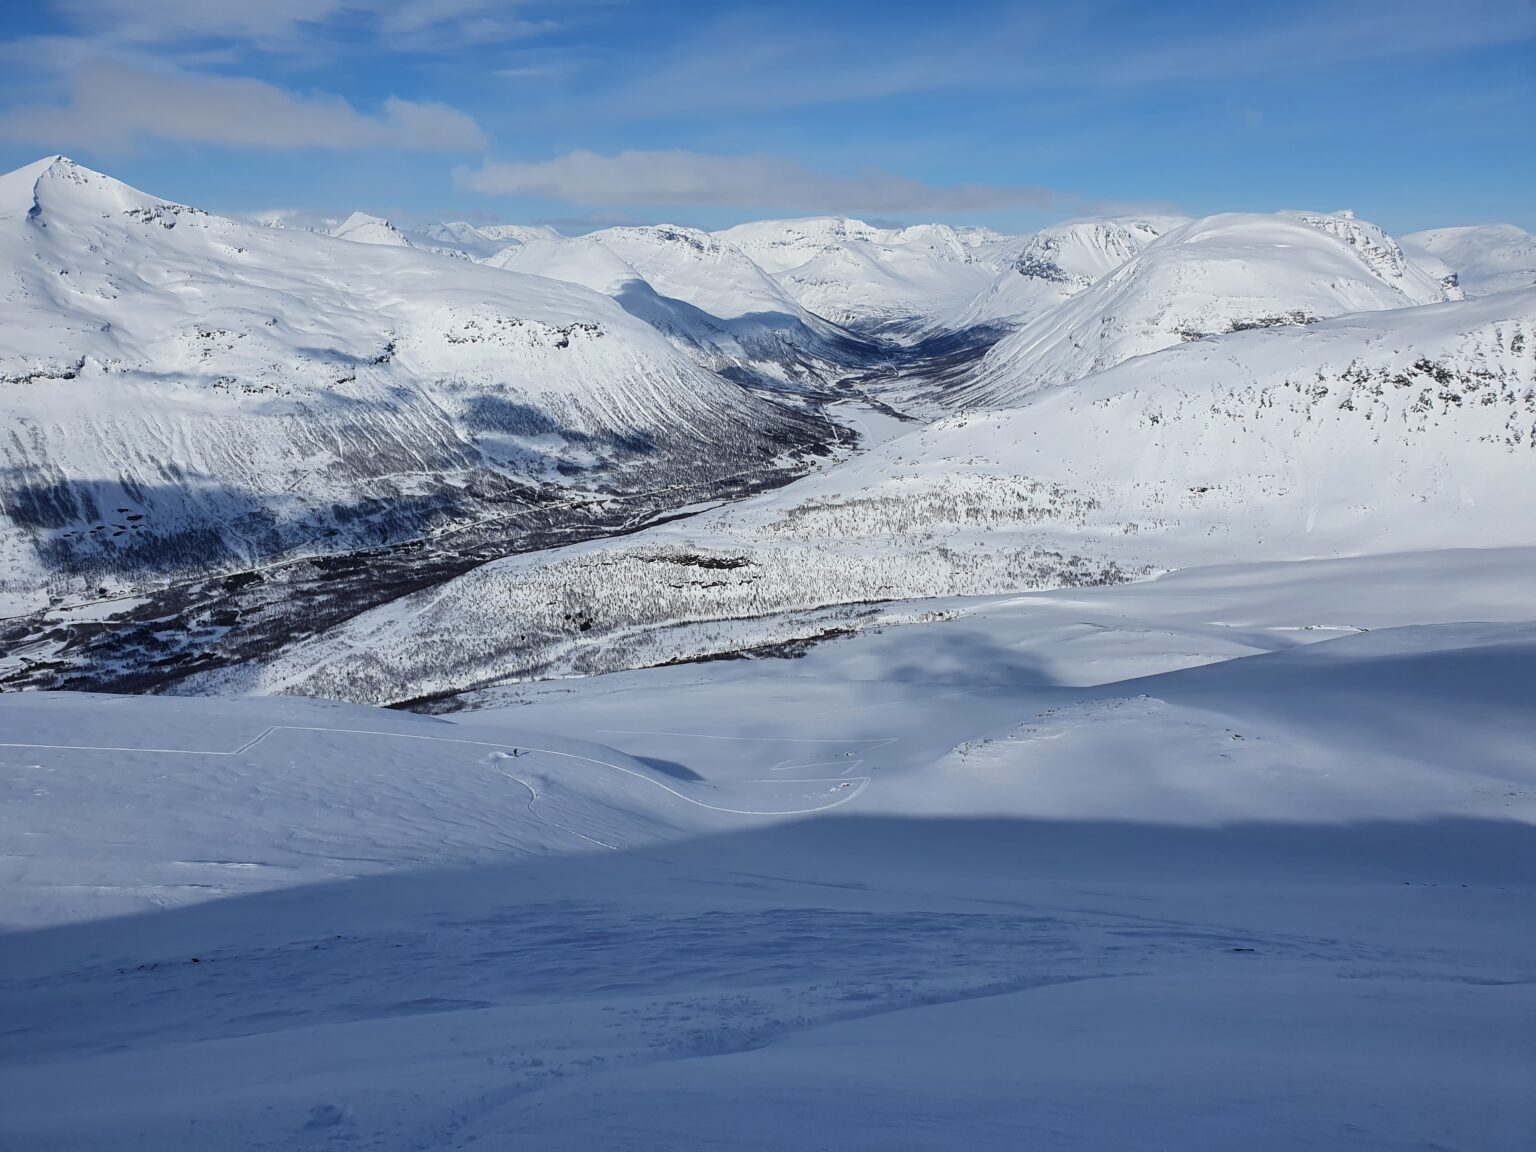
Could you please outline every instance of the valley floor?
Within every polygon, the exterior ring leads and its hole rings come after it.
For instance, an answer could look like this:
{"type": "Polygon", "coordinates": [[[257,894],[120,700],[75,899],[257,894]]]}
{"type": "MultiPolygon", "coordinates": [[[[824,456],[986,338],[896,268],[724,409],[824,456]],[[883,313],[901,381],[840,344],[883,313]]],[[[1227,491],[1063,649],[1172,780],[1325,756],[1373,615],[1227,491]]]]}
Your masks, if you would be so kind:
{"type": "Polygon", "coordinates": [[[486,690],[447,720],[311,701],[13,694],[0,697],[0,922],[0,1145],[32,1149],[1121,1149],[1525,1149],[1536,1122],[1536,706],[1536,626],[1529,593],[1536,549],[1501,549],[1194,569],[1132,585],[911,605],[907,625],[825,641],[800,658],[718,661],[486,690]]]}

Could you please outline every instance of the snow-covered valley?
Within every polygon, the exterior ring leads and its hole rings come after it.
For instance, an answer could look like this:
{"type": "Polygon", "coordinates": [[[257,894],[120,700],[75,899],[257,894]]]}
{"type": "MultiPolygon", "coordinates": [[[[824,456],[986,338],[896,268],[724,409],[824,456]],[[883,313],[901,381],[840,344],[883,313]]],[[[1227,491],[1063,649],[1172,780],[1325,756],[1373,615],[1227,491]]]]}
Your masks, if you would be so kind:
{"type": "Polygon", "coordinates": [[[53,156],[0,179],[0,1146],[22,1149],[1015,1149],[1525,1149],[1536,1126],[1536,497],[1536,296],[1527,235],[1509,226],[1437,229],[1399,239],[1345,213],[1094,216],[1015,237],[982,228],[816,217],[704,229],[627,224],[567,237],[549,226],[396,223],[360,212],[318,231],[205,215],[53,156]]]}

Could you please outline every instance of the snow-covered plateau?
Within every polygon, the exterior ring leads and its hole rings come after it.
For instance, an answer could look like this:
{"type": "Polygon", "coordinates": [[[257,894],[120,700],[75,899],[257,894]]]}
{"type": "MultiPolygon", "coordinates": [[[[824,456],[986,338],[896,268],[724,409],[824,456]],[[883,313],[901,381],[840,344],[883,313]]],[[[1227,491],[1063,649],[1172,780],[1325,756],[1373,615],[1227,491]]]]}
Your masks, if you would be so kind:
{"type": "Polygon", "coordinates": [[[321,231],[210,216],[52,156],[0,180],[0,1147],[36,1152],[399,1149],[855,1150],[1529,1150],[1536,1116],[1536,278],[1528,236],[1508,224],[1431,230],[1398,240],[1347,212],[1077,218],[1024,237],[944,224],[877,227],[844,217],[750,223],[714,233],[666,224],[567,235],[540,225],[402,224],[360,211],[321,231]]]}

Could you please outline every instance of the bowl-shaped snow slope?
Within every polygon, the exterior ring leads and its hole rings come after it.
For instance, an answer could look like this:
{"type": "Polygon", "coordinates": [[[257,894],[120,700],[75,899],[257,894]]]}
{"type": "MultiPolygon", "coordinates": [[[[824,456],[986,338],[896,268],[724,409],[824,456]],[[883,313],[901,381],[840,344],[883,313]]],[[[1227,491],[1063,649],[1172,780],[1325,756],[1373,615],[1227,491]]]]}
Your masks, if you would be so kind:
{"type": "Polygon", "coordinates": [[[1078,293],[1129,261],[1157,237],[1188,222],[1187,217],[1148,217],[1079,219],[1050,226],[1031,236],[1018,255],[977,298],[967,303],[950,322],[956,328],[1000,322],[1019,325],[1078,293]]]}
{"type": "Polygon", "coordinates": [[[957,402],[973,406],[1008,405],[1034,390],[1080,379],[1126,360],[1178,344],[1245,328],[1307,324],[1330,316],[1452,299],[1455,291],[1407,258],[1390,236],[1348,215],[1224,214],[1193,221],[1162,236],[1110,274],[997,343],[968,384],[952,394],[957,402]]]}
{"type": "Polygon", "coordinates": [[[777,282],[734,245],[696,229],[673,226],[612,228],[573,238],[537,239],[506,249],[486,261],[489,265],[576,283],[614,297],[629,313],[649,323],[714,370],[751,371],[771,381],[826,377],[841,364],[867,357],[873,350],[841,328],[805,310],[777,282]]]}
{"type": "Polygon", "coordinates": [[[1536,236],[1508,223],[1490,225],[1436,229],[1415,233],[1403,238],[1403,247],[1417,259],[1432,258],[1440,260],[1457,274],[1460,287],[1469,296],[1536,287],[1536,236]]]}
{"type": "Polygon", "coordinates": [[[1536,299],[1530,292],[1231,334],[1141,357],[1073,385],[1033,394],[1020,407],[954,416],[773,493],[632,536],[489,563],[427,594],[370,612],[292,649],[266,668],[248,667],[208,685],[387,702],[507,678],[602,672],[739,649],[858,624],[867,602],[1115,582],[1150,571],[1214,563],[1299,559],[1448,548],[1536,544],[1536,299]],[[790,616],[844,605],[843,616],[790,616]]]}
{"type": "Polygon", "coordinates": [[[36,592],[51,580],[158,579],[170,572],[257,561],[309,543],[331,550],[404,537],[436,523],[523,500],[549,482],[588,487],[659,486],[738,473],[807,438],[810,422],[700,368],[608,299],[576,286],[486,268],[405,247],[355,243],[307,232],[252,226],[156,199],[60,157],[0,177],[0,398],[6,420],[0,453],[0,593],[36,592]]]}
{"type": "Polygon", "coordinates": [[[1017,246],[1016,239],[981,229],[956,229],[939,223],[884,230],[856,220],[838,217],[754,222],[724,230],[715,234],[735,245],[775,277],[798,302],[812,312],[848,327],[894,336],[925,331],[939,325],[985,289],[1017,246]]]}

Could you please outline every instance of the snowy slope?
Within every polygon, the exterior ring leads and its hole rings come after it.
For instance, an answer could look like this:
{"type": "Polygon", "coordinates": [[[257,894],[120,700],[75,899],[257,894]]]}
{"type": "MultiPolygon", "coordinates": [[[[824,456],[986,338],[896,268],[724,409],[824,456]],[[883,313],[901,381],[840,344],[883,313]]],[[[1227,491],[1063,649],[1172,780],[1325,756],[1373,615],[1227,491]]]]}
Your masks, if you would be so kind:
{"type": "Polygon", "coordinates": [[[511,224],[475,226],[463,221],[434,223],[418,228],[400,228],[391,221],[361,212],[354,212],[349,218],[330,230],[329,235],[363,242],[397,246],[413,246],[468,260],[483,260],[503,251],[536,240],[556,239],[561,234],[549,226],[511,224]]]}
{"type": "Polygon", "coordinates": [[[1536,286],[1536,237],[1512,224],[1491,225],[1436,229],[1415,233],[1403,238],[1403,247],[1416,257],[1439,259],[1457,274],[1461,288],[1469,295],[1481,295],[1536,286]]]}
{"type": "Polygon", "coordinates": [[[1080,292],[1127,262],[1155,238],[1189,221],[1181,217],[1128,217],[1076,220],[1050,226],[1029,237],[1017,256],[978,297],[966,304],[949,323],[955,328],[998,322],[1019,324],[1080,292]]]}
{"type": "Polygon", "coordinates": [[[751,222],[715,234],[735,245],[775,277],[798,302],[812,312],[855,329],[894,335],[931,329],[985,289],[1017,245],[1012,238],[980,229],[959,230],[940,224],[884,229],[843,217],[751,222]]]}
{"type": "Polygon", "coordinates": [[[1381,230],[1346,215],[1228,214],[1197,220],[1161,236],[1120,268],[1000,341],[954,400],[971,406],[1009,405],[1029,391],[1076,380],[1120,362],[1186,341],[1247,327],[1307,323],[1348,312],[1407,307],[1456,297],[1433,273],[1417,267],[1381,230]]]}
{"type": "Polygon", "coordinates": [[[258,561],[309,544],[332,550],[407,536],[437,522],[519,502],[548,483],[607,488],[740,473],[806,438],[806,420],[702,370],[610,300],[587,290],[414,250],[252,226],[160,201],[60,157],[0,177],[0,399],[7,418],[0,459],[0,593],[34,597],[49,583],[156,580],[171,572],[258,561]]]}
{"type": "Polygon", "coordinates": [[[5,808],[0,820],[6,842],[32,837],[28,871],[0,887],[0,925],[3,929],[123,915],[244,894],[431,866],[454,867],[514,858],[630,848],[722,828],[752,827],[757,818],[803,815],[846,801],[854,789],[838,780],[720,781],[707,788],[602,745],[510,725],[495,730],[319,701],[183,700],[30,693],[0,695],[0,759],[17,797],[37,787],[32,804],[5,808]]]}
{"type": "Polygon", "coordinates": [[[207,679],[205,690],[286,691],[378,702],[406,699],[500,678],[603,672],[787,640],[882,620],[865,602],[1103,583],[1190,564],[1536,543],[1536,517],[1527,494],[1536,471],[1536,292],[1232,333],[1141,357],[1072,385],[1028,394],[1019,407],[952,417],[890,440],[867,454],[763,496],[624,538],[496,561],[427,593],[360,616],[272,661],[207,679]],[[584,624],[578,636],[566,622],[574,612],[584,624]]]}
{"type": "Polygon", "coordinates": [[[802,308],[784,289],[737,247],[700,230],[671,226],[611,228],[579,237],[536,240],[505,249],[485,262],[490,265],[580,284],[614,297],[631,314],[651,324],[714,370],[754,370],[770,380],[821,379],[836,373],[840,366],[868,356],[873,350],[843,330],[802,308]]]}
{"type": "Polygon", "coordinates": [[[329,232],[332,236],[357,242],[398,247],[413,247],[412,241],[388,220],[360,212],[354,212],[344,221],[329,232]]]}
{"type": "Polygon", "coordinates": [[[584,239],[604,247],[632,267],[661,294],[681,300],[722,319],[735,319],[758,314],[794,316],[808,323],[812,321],[772,278],[736,247],[700,230],[671,226],[613,228],[590,233],[584,239]]]}
{"type": "Polygon", "coordinates": [[[506,224],[476,226],[462,221],[430,224],[420,230],[416,242],[439,251],[461,255],[473,259],[486,259],[505,249],[537,240],[557,239],[560,233],[551,226],[506,224]]]}
{"type": "MultiPolygon", "coordinates": [[[[1058,548],[1163,568],[1261,555],[1280,558],[1536,542],[1536,516],[1526,494],[1536,471],[1536,291],[1438,305],[1350,315],[1316,323],[1248,330],[1179,345],[1060,387],[1029,392],[1014,409],[972,412],[940,421],[824,475],[759,501],[778,518],[761,529],[765,534],[835,541],[859,532],[901,547],[904,535],[929,534],[953,548],[997,549],[1006,534],[1055,542],[1058,548]]],[[[747,506],[721,513],[750,533],[747,506]]]]}
{"type": "Polygon", "coordinates": [[[0,696],[8,795],[0,904],[11,927],[0,955],[0,1144],[49,1152],[145,1147],[177,1152],[296,1147],[754,1149],[1018,1148],[1020,1131],[1049,1152],[1112,1152],[1148,1144],[1198,1151],[1423,1147],[1426,1137],[1494,1152],[1524,1152],[1533,1120],[1532,978],[1536,787],[1531,761],[1529,552],[1490,551],[1202,570],[1134,586],[1025,597],[819,648],[802,659],[680,667],[526,688],[508,707],[441,721],[303,702],[0,696]]]}

